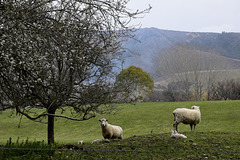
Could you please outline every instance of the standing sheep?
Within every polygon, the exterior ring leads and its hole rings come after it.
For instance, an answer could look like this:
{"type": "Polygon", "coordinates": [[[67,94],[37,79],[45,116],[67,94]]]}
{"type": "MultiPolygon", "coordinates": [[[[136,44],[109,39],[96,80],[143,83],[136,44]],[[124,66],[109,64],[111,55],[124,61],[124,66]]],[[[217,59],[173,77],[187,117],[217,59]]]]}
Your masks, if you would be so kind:
{"type": "Polygon", "coordinates": [[[102,135],[104,138],[105,139],[122,139],[123,137],[123,131],[121,127],[119,126],[117,126],[109,124],[107,119],[103,118],[99,120],[101,122],[100,126],[101,124],[102,131],[102,135]]]}
{"type": "Polygon", "coordinates": [[[191,109],[182,108],[178,108],[173,111],[174,118],[174,122],[173,127],[175,131],[179,131],[177,129],[178,124],[182,122],[182,123],[186,124],[190,124],[191,130],[192,132],[192,127],[194,124],[194,130],[195,132],[195,128],[197,124],[201,121],[201,113],[199,107],[201,106],[192,106],[191,109]]]}

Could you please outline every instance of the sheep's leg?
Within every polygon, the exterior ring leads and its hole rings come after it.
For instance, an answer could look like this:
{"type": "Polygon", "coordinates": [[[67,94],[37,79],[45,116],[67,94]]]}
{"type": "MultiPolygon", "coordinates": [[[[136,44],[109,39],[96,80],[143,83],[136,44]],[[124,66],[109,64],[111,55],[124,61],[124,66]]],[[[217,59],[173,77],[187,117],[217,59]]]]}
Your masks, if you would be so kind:
{"type": "MultiPolygon", "coordinates": [[[[194,125],[190,124],[191,131],[192,133],[192,126],[194,125]]],[[[194,128],[195,130],[195,125],[194,128]]]]}
{"type": "Polygon", "coordinates": [[[194,123],[194,133],[195,131],[196,123],[195,125],[194,123]]]}
{"type": "Polygon", "coordinates": [[[174,131],[178,131],[177,127],[178,125],[179,124],[175,121],[173,125],[173,129],[174,131]]]}
{"type": "Polygon", "coordinates": [[[111,139],[111,136],[112,135],[108,134],[104,136],[104,139],[111,139]]]}
{"type": "Polygon", "coordinates": [[[178,131],[177,127],[179,123],[177,123],[177,118],[173,112],[174,117],[174,121],[173,128],[174,131],[178,131]]]}

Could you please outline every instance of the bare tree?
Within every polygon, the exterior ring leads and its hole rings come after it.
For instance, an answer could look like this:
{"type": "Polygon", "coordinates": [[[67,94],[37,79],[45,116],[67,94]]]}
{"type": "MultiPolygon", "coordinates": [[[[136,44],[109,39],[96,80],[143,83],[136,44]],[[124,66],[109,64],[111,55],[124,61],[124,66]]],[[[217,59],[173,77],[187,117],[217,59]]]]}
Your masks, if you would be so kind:
{"type": "Polygon", "coordinates": [[[192,62],[185,58],[189,56],[188,50],[186,50],[182,47],[180,46],[176,46],[169,49],[165,49],[154,61],[156,65],[156,69],[160,71],[162,76],[165,77],[165,81],[167,81],[168,85],[168,92],[171,91],[176,100],[179,101],[185,100],[189,100],[191,96],[190,87],[192,85],[190,79],[191,81],[189,74],[190,70],[189,65],[192,62]]]}
{"type": "Polygon", "coordinates": [[[215,83],[216,90],[214,98],[218,100],[222,100],[222,99],[226,100],[230,99],[228,100],[238,100],[240,97],[240,85],[239,80],[232,79],[228,80],[219,82],[216,84],[215,83]]]}
{"type": "Polygon", "coordinates": [[[195,101],[202,100],[204,94],[207,93],[207,97],[210,97],[212,87],[214,83],[219,80],[219,79],[228,69],[228,61],[224,58],[214,53],[200,51],[193,46],[186,46],[181,45],[177,46],[173,46],[172,48],[166,49],[160,54],[155,58],[154,62],[156,69],[160,72],[162,77],[165,77],[165,79],[168,83],[168,91],[172,89],[173,95],[176,94],[175,96],[176,100],[191,100],[193,95],[195,101]]]}
{"type": "Polygon", "coordinates": [[[115,92],[112,82],[114,77],[113,68],[120,62],[123,52],[121,45],[123,38],[133,37],[130,33],[134,28],[128,25],[132,18],[135,18],[140,14],[148,12],[150,10],[131,12],[126,7],[128,0],[113,0],[109,1],[93,0],[0,0],[0,19],[0,48],[1,52],[0,57],[0,87],[1,105],[15,108],[18,113],[25,116],[31,120],[42,122],[43,118],[48,117],[48,143],[54,143],[54,117],[60,117],[80,121],[87,120],[95,116],[96,113],[103,113],[111,111],[114,107],[115,97],[115,92]],[[44,109],[33,113],[31,108],[39,105],[44,109]],[[63,115],[66,110],[66,106],[71,109],[72,116],[63,115]],[[61,114],[56,114],[56,110],[61,110],[61,114]]]}

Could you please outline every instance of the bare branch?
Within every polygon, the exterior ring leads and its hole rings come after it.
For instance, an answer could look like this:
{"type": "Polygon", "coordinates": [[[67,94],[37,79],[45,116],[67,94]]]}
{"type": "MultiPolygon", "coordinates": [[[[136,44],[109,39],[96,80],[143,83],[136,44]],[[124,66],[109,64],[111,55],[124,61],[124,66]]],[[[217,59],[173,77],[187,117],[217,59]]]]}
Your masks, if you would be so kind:
{"type": "Polygon", "coordinates": [[[77,119],[79,118],[74,118],[63,115],[49,114],[45,114],[48,116],[60,117],[63,118],[76,121],[83,121],[88,120],[95,117],[95,115],[89,116],[88,117],[84,116],[83,118],[77,119]]]}

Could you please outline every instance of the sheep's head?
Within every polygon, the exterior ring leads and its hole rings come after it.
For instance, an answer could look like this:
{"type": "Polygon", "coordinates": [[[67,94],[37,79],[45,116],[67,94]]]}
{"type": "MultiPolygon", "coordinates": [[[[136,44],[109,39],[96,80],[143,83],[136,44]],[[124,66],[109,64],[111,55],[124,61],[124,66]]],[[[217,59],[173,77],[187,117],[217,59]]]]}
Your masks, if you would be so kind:
{"type": "Polygon", "coordinates": [[[98,120],[102,123],[99,124],[103,127],[104,127],[108,124],[108,120],[104,118],[98,120]]]}
{"type": "Polygon", "coordinates": [[[192,106],[191,109],[193,109],[200,110],[200,106],[192,106]]]}
{"type": "Polygon", "coordinates": [[[177,134],[177,131],[175,130],[171,130],[172,132],[172,134],[177,134]]]}

